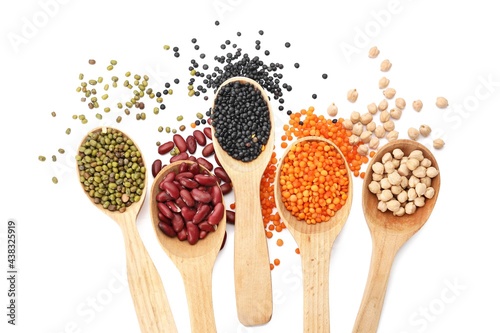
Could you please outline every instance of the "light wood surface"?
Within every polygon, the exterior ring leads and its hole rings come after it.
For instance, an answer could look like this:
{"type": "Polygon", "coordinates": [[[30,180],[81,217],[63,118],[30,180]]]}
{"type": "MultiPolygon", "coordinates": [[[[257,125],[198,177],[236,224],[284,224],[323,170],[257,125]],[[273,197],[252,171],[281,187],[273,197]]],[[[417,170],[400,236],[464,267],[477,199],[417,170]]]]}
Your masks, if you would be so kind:
{"type": "MultiPolygon", "coordinates": [[[[112,212],[102,207],[102,205],[94,205],[117,223],[121,230],[123,235],[125,245],[126,253],[127,275],[129,287],[139,324],[142,333],[178,333],[171,310],[164,288],[162,280],[141,238],[136,224],[136,220],[145,199],[148,180],[148,172],[144,180],[145,188],[140,200],[128,207],[124,213],[116,211],[112,212]]],[[[99,132],[104,129],[99,127],[90,132],[99,132]]],[[[85,142],[87,136],[83,139],[81,145],[85,142]]],[[[124,133],[129,139],[133,140],[132,138],[124,133]]],[[[78,166],[77,173],[79,175],[78,166]]]]}
{"type": "Polygon", "coordinates": [[[158,209],[156,203],[156,196],[160,190],[158,186],[161,181],[168,172],[173,171],[177,172],[181,163],[186,163],[190,164],[194,162],[187,160],[185,161],[178,161],[168,165],[162,169],[155,178],[151,188],[150,205],[151,218],[158,241],[163,249],[174,263],[180,272],[183,279],[190,316],[191,332],[196,333],[213,333],[217,331],[214,313],[212,295],[212,273],[214,265],[222,244],[226,228],[226,217],[224,212],[223,217],[216,230],[208,234],[206,238],[199,240],[196,244],[192,245],[187,242],[166,236],[158,227],[158,209]]]}
{"type": "Polygon", "coordinates": [[[258,83],[248,78],[234,77],[224,82],[222,86],[234,81],[249,82],[259,89],[267,103],[270,115],[271,127],[268,143],[265,148],[257,158],[250,162],[241,162],[231,157],[221,148],[215,135],[215,131],[212,126],[212,135],[215,152],[221,164],[232,180],[235,201],[237,206],[235,210],[234,247],[234,260],[235,290],[238,318],[243,325],[250,326],[266,324],[271,319],[273,308],[270,263],[260,201],[260,182],[263,174],[271,158],[274,146],[274,122],[271,105],[267,99],[267,95],[258,83]]]}
{"type": "Polygon", "coordinates": [[[383,146],[372,159],[369,164],[363,184],[362,195],[363,212],[371,233],[372,241],[372,255],[368,277],[364,293],[352,333],[373,333],[377,332],[389,279],[391,268],[395,257],[400,248],[425,224],[434,208],[440,188],[440,174],[431,181],[435,191],[434,198],[426,200],[425,206],[418,208],[414,214],[397,217],[388,211],[384,213],[377,209],[378,198],[368,190],[368,185],[372,179],[372,171],[371,167],[375,162],[380,161],[385,152],[391,152],[396,148],[400,148],[407,156],[412,150],[421,149],[425,157],[431,160],[433,166],[439,169],[436,159],[430,151],[420,143],[410,140],[396,140],[383,146]]]}
{"type": "MultiPolygon", "coordinates": [[[[334,241],[342,229],[348,217],[351,208],[353,195],[352,178],[347,161],[346,166],[349,178],[349,192],[347,202],[329,221],[315,224],[309,224],[296,218],[287,210],[282,201],[281,190],[279,179],[283,161],[283,156],[278,164],[275,183],[275,195],[278,211],[288,229],[299,246],[303,273],[303,332],[318,333],[330,332],[329,289],[329,277],[330,255],[334,241]]],[[[325,141],[340,151],[331,141],[318,137],[305,137],[298,140],[288,147],[283,155],[284,157],[294,145],[303,141],[325,141]]]]}

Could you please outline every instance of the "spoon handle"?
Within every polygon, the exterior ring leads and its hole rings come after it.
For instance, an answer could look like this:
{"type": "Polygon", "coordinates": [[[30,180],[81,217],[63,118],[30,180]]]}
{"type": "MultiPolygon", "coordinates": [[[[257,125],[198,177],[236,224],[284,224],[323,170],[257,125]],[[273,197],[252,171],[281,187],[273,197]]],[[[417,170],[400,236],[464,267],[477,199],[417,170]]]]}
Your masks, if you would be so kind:
{"type": "MultiPolygon", "coordinates": [[[[196,259],[186,260],[178,263],[178,267],[180,271],[184,282],[190,317],[191,332],[202,333],[217,333],[214,312],[212,294],[212,271],[215,259],[208,262],[203,256],[196,259]]],[[[218,250],[214,257],[218,254],[218,250]]]]}
{"type": "Polygon", "coordinates": [[[313,333],[325,333],[330,332],[329,301],[329,271],[331,246],[326,246],[326,243],[321,236],[316,236],[308,235],[307,240],[303,239],[300,246],[303,276],[303,320],[304,332],[313,333]]]}
{"type": "Polygon", "coordinates": [[[378,327],[388,283],[389,276],[394,259],[401,244],[385,240],[386,241],[380,244],[376,241],[374,241],[370,266],[368,277],[364,293],[354,326],[353,333],[376,333],[378,327]]]}
{"type": "Polygon", "coordinates": [[[232,177],[237,207],[235,211],[234,256],[235,287],[237,310],[239,321],[246,326],[261,325],[267,323],[271,318],[273,309],[270,264],[266,237],[263,222],[260,200],[260,184],[261,174],[248,174],[237,177],[232,177]]]}
{"type": "Polygon", "coordinates": [[[125,242],[128,281],[131,294],[141,330],[144,333],[177,333],[177,329],[173,317],[166,295],[161,278],[140,237],[135,222],[131,220],[121,224],[123,234],[125,242]]]}

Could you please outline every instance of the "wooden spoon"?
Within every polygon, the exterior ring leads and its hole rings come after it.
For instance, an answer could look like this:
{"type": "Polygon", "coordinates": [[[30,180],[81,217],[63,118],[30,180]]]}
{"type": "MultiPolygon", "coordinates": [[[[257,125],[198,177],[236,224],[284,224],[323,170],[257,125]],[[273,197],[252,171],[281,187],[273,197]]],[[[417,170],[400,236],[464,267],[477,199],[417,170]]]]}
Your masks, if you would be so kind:
{"type": "MultiPolygon", "coordinates": [[[[161,333],[165,332],[172,333],[177,333],[177,329],[173,317],[166,295],[161,278],[151,258],[140,237],[136,224],[136,220],[146,195],[144,191],[139,201],[128,207],[125,212],[111,211],[102,207],[102,205],[94,205],[100,210],[114,220],[121,229],[125,243],[128,283],[134,305],[140,328],[142,333],[161,333]]],[[[89,133],[96,133],[111,130],[111,128],[99,127],[89,133]]],[[[144,180],[146,190],[148,175],[146,171],[146,176],[144,180]]],[[[85,143],[87,136],[85,136],[80,146],[85,143]]],[[[77,167],[77,174],[79,175],[78,165],[77,167]]],[[[123,134],[131,139],[129,135],[123,134]]]]}
{"type": "Polygon", "coordinates": [[[354,327],[353,332],[358,333],[373,333],[377,331],[382,310],[390,272],[394,259],[399,249],[425,224],[434,208],[440,188],[440,174],[433,178],[432,183],[435,193],[432,199],[427,199],[424,206],[417,209],[414,214],[398,217],[388,211],[384,213],[377,209],[378,201],[377,197],[369,191],[368,186],[372,180],[372,165],[376,162],[381,160],[384,154],[398,148],[404,152],[406,156],[413,151],[418,149],[422,151],[424,156],[430,160],[435,168],[439,170],[436,159],[430,151],[420,143],[410,140],[396,140],[383,146],[372,159],[368,165],[363,184],[362,197],[362,204],[365,218],[369,227],[372,239],[372,255],[369,273],[364,293],[354,327]]]}
{"type": "MultiPolygon", "coordinates": [[[[349,194],[345,205],[328,221],[315,224],[309,224],[296,218],[287,210],[282,201],[280,181],[281,167],[283,162],[283,158],[278,162],[275,184],[275,194],[277,209],[285,224],[299,246],[302,263],[303,279],[303,296],[304,300],[303,309],[303,324],[304,332],[317,333],[330,332],[329,307],[329,276],[330,254],[335,240],[342,229],[348,217],[352,203],[352,177],[347,163],[344,159],[349,179],[349,194]]],[[[290,150],[295,144],[305,141],[325,141],[340,152],[337,146],[329,140],[323,138],[310,136],[299,139],[292,145],[287,148],[283,156],[287,155],[290,150]]]]}
{"type": "Polygon", "coordinates": [[[171,171],[178,172],[180,164],[185,163],[191,164],[195,162],[184,160],[172,163],[161,169],[155,178],[152,186],[150,200],[150,211],[154,229],[158,240],[161,246],[174,263],[180,272],[184,282],[190,317],[191,331],[198,333],[212,333],[217,331],[215,321],[212,297],[212,272],[216,258],[220,250],[223,240],[226,228],[226,219],[225,214],[214,232],[210,232],[204,239],[200,239],[196,244],[192,245],[185,241],[181,241],[177,238],[171,238],[164,234],[158,227],[159,220],[156,196],[160,191],[159,184],[163,179],[165,175],[171,171]]]}
{"type": "Polygon", "coordinates": [[[262,213],[260,201],[260,184],[262,176],[270,160],[274,147],[274,121],[272,113],[272,109],[265,92],[259,84],[253,80],[242,77],[233,77],[223,83],[217,92],[226,84],[237,81],[244,83],[250,83],[260,91],[268,107],[271,125],[268,142],[264,149],[257,158],[250,162],[244,162],[234,159],[222,149],[215,135],[215,130],[212,126],[212,134],[214,149],[219,161],[231,179],[237,206],[235,213],[234,244],[234,263],[235,287],[237,310],[239,321],[244,325],[249,326],[265,324],[271,319],[273,309],[270,265],[265,231],[263,225],[262,213]]]}

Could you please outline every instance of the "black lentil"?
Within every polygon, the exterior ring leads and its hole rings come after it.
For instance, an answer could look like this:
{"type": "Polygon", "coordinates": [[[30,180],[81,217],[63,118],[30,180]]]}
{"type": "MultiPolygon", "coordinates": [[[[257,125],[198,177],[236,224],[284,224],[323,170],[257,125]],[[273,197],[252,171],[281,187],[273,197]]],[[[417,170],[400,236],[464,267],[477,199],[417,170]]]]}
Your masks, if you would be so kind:
{"type": "Polygon", "coordinates": [[[322,73],[322,78],[325,79],[329,78],[328,77],[328,76],[325,72],[323,75],[322,73]]]}
{"type": "Polygon", "coordinates": [[[211,114],[212,125],[215,130],[215,136],[218,140],[221,146],[231,157],[244,162],[249,162],[258,157],[267,143],[270,135],[271,125],[269,110],[265,98],[256,87],[249,83],[232,82],[221,88],[217,96],[214,104],[214,108],[211,114]]]}

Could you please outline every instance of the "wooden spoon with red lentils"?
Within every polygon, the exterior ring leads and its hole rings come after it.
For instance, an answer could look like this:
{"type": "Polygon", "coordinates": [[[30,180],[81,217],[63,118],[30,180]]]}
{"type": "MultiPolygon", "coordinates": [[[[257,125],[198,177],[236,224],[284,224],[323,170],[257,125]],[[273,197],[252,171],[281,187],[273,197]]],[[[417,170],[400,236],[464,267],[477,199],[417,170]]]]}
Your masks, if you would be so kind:
{"type": "Polygon", "coordinates": [[[287,148],[277,167],[275,192],[276,204],[280,215],[299,247],[302,262],[304,309],[303,314],[304,332],[330,332],[329,305],[329,277],[330,255],[334,241],[342,229],[348,217],[352,202],[352,177],[347,163],[340,150],[329,140],[323,138],[309,136],[297,140],[287,148]]]}

